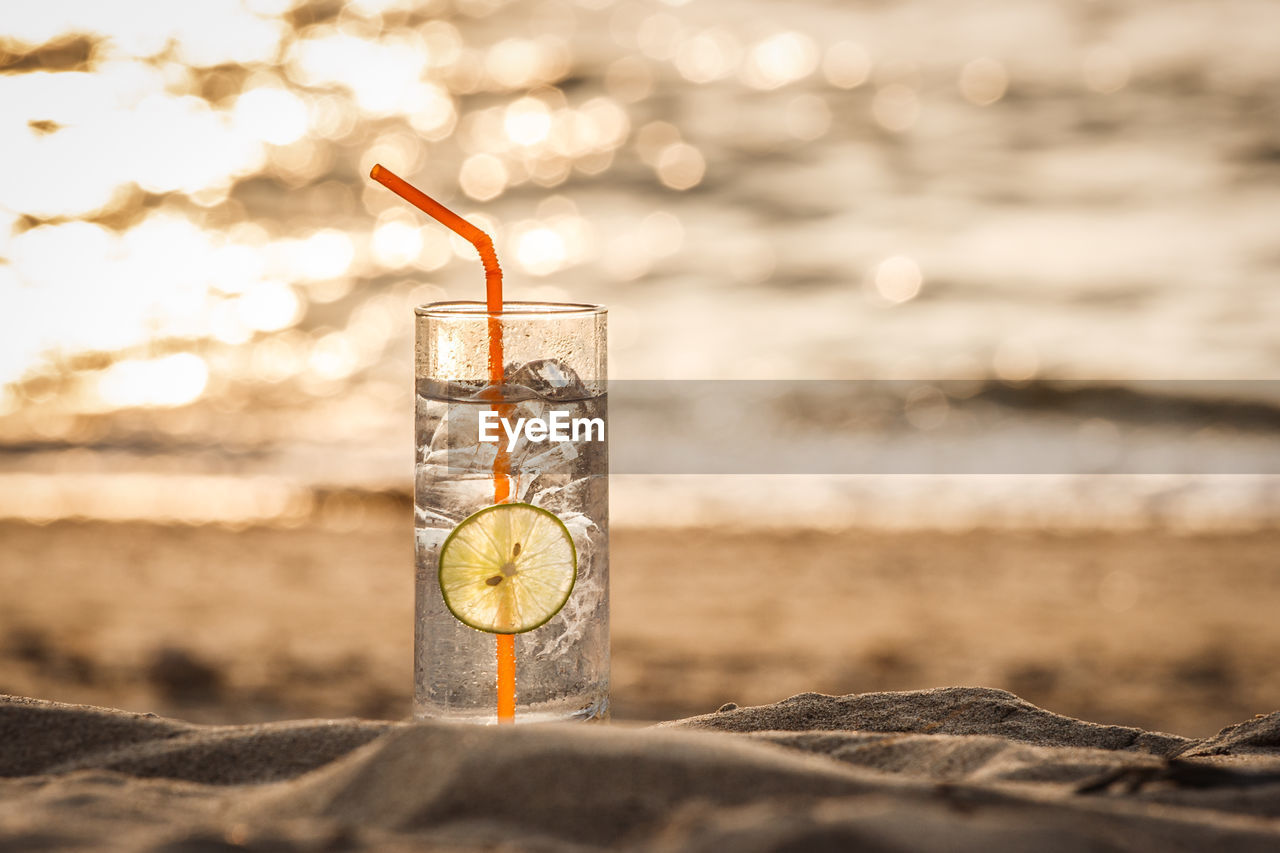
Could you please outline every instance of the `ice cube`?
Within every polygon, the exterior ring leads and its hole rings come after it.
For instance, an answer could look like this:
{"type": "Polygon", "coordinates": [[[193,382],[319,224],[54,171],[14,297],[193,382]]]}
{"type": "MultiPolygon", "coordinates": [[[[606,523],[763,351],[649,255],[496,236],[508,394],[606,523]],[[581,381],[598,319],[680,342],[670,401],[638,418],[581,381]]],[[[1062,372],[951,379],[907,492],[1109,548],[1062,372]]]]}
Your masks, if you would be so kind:
{"type": "Polygon", "coordinates": [[[480,379],[471,380],[421,377],[416,380],[416,389],[418,397],[433,400],[464,400],[469,399],[486,387],[487,383],[480,379]]]}
{"type": "Polygon", "coordinates": [[[569,474],[575,470],[575,462],[581,453],[573,441],[540,443],[526,442],[519,457],[512,460],[513,465],[523,472],[535,477],[547,472],[564,476],[569,474]]]}
{"type": "Polygon", "coordinates": [[[536,643],[533,650],[538,659],[546,659],[564,653],[584,635],[590,621],[602,619],[601,609],[605,606],[606,598],[604,579],[599,576],[596,558],[605,545],[605,534],[599,525],[582,513],[569,512],[561,515],[561,520],[569,531],[576,547],[578,558],[578,573],[573,593],[561,611],[546,627],[553,629],[537,636],[529,635],[536,643]]]}
{"type": "Polygon", "coordinates": [[[519,367],[509,366],[506,378],[509,384],[527,388],[545,400],[577,400],[586,399],[591,396],[583,382],[574,370],[560,360],[548,358],[531,361],[519,367]]]}
{"type": "Polygon", "coordinates": [[[602,505],[607,501],[608,479],[600,474],[576,477],[568,470],[559,471],[539,472],[530,485],[530,502],[560,515],[574,512],[576,508],[602,505]]]}

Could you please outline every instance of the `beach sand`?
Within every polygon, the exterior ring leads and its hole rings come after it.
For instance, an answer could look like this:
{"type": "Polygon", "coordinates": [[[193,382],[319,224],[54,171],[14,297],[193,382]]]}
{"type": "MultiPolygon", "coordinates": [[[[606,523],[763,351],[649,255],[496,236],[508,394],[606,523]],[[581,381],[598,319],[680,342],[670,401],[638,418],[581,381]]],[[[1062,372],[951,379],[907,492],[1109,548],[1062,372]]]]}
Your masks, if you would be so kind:
{"type": "MultiPolygon", "coordinates": [[[[783,533],[620,529],[612,535],[614,720],[653,722],[707,713],[727,702],[759,706],[810,690],[834,695],[974,684],[1009,690],[1041,706],[1084,719],[1203,738],[1236,721],[1280,708],[1274,662],[1280,650],[1279,532],[1181,535],[1161,530],[1056,535],[1018,531],[783,533]]],[[[296,527],[229,527],[62,521],[43,526],[2,521],[0,530],[0,692],[158,713],[203,723],[234,724],[312,717],[406,718],[411,688],[413,582],[411,540],[404,506],[328,501],[324,512],[296,527]]]]}
{"type": "Polygon", "coordinates": [[[721,711],[652,728],[558,724],[509,728],[343,720],[200,727],[153,716],[0,696],[0,849],[220,850],[839,850],[1274,850],[1280,842],[1280,713],[1247,721],[1213,738],[1198,740],[1078,721],[1050,713],[1001,690],[949,688],[911,693],[880,693],[835,697],[806,693],[774,705],[721,711]]]}

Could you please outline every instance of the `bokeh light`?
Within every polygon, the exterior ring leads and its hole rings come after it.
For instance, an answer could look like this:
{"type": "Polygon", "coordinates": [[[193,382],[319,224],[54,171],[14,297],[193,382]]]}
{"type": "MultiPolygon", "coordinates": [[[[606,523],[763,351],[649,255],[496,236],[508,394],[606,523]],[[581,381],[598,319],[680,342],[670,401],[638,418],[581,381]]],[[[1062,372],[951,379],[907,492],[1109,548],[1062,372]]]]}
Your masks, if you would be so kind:
{"type": "Polygon", "coordinates": [[[145,406],[181,406],[196,400],[205,389],[209,375],[205,361],[190,353],[178,353],[153,360],[127,360],[116,363],[102,373],[97,382],[97,392],[103,402],[112,407],[145,406]]]}
{"type": "Polygon", "coordinates": [[[735,71],[741,60],[742,49],[734,35],[720,28],[710,28],[681,41],[675,51],[674,64],[679,73],[687,80],[696,84],[703,84],[724,78],[735,71]]]}
{"type": "Polygon", "coordinates": [[[424,40],[415,34],[403,34],[378,40],[365,39],[327,26],[314,27],[291,46],[286,67],[291,78],[303,85],[313,87],[338,85],[350,91],[361,110],[373,117],[414,110],[422,96],[419,89],[430,55],[424,40]]]}
{"type": "Polygon", "coordinates": [[[537,227],[526,230],[518,236],[515,248],[517,258],[521,265],[530,273],[537,276],[545,276],[559,268],[566,258],[564,242],[554,230],[546,227],[537,227]]]}
{"type": "Polygon", "coordinates": [[[505,111],[504,126],[507,135],[513,143],[522,146],[534,146],[546,140],[552,127],[552,123],[550,110],[544,102],[536,98],[526,97],[513,102],[505,111]]]}
{"type": "Polygon", "coordinates": [[[245,326],[255,331],[270,332],[288,328],[298,319],[302,305],[297,295],[289,286],[280,282],[263,281],[248,289],[237,298],[237,311],[245,326]]]}
{"type": "Polygon", "coordinates": [[[308,131],[308,111],[305,104],[301,99],[284,89],[272,87],[260,87],[243,93],[237,97],[233,113],[233,121],[240,127],[273,145],[287,145],[300,139],[308,131]]]}
{"type": "Polygon", "coordinates": [[[502,160],[492,155],[483,153],[472,155],[464,161],[458,177],[459,185],[468,196],[478,201],[489,201],[502,193],[508,182],[508,171],[502,160]]]}
{"type": "Polygon", "coordinates": [[[1009,382],[1024,382],[1034,378],[1040,368],[1040,356],[1036,346],[1031,340],[1024,337],[1008,337],[999,344],[992,356],[992,367],[996,377],[1009,382]]]}
{"type": "Polygon", "coordinates": [[[706,170],[706,161],[698,149],[686,143],[675,143],[662,149],[657,156],[656,170],[659,178],[664,186],[677,190],[686,190],[696,186],[702,181],[706,170]]]}
{"type": "Polygon", "coordinates": [[[961,94],[968,102],[981,106],[989,105],[1001,99],[1005,94],[1009,81],[1008,74],[1003,64],[997,60],[987,57],[981,57],[965,64],[961,72],[958,83],[961,94]]]}
{"type": "Polygon", "coordinates": [[[871,58],[864,47],[856,42],[845,40],[834,43],[828,48],[824,57],[822,67],[825,77],[832,85],[842,89],[852,89],[865,83],[870,77],[872,66],[871,58]]]}
{"type": "Polygon", "coordinates": [[[0,18],[0,145],[11,167],[0,171],[0,299],[9,320],[0,336],[0,441],[135,441],[272,441],[341,398],[352,419],[394,435],[407,397],[413,333],[406,312],[415,299],[475,298],[479,280],[475,251],[365,178],[380,161],[493,233],[514,294],[606,302],[636,325],[616,366],[624,373],[690,367],[671,355],[667,319],[712,309],[733,329],[806,305],[807,334],[778,333],[769,359],[722,339],[695,366],[712,374],[754,364],[779,376],[806,372],[818,361],[832,372],[900,369],[905,341],[919,373],[945,369],[1024,382],[1068,368],[1091,375],[1179,370],[1266,375],[1275,313],[1270,114],[1280,68],[1264,8],[1206,29],[1151,3],[1114,9],[1103,23],[1061,28],[1061,16],[1089,18],[1097,9],[1029,6],[980,14],[954,7],[754,7],[741,15],[700,3],[579,0],[573,2],[221,0],[192,4],[47,2],[16,5],[0,18]],[[1050,303],[1062,316],[1025,339],[1009,335],[1050,303]],[[1152,311],[1152,322],[1129,334],[1133,305],[1152,311]],[[864,328],[866,305],[891,328],[864,328]]]}
{"type": "Polygon", "coordinates": [[[301,279],[320,280],[336,278],[346,273],[354,260],[354,246],[349,235],[339,229],[325,228],[316,231],[307,237],[300,240],[284,241],[280,247],[286,258],[285,262],[301,279]]]}
{"type": "Polygon", "coordinates": [[[375,260],[381,265],[389,269],[403,268],[413,263],[423,251],[423,229],[396,217],[380,223],[373,233],[372,248],[375,260]]]}
{"type": "Polygon", "coordinates": [[[900,254],[884,259],[876,268],[874,280],[875,287],[880,296],[891,303],[898,304],[911,300],[919,294],[924,279],[919,267],[912,258],[900,254]]]}
{"type": "Polygon", "coordinates": [[[816,44],[811,37],[797,31],[783,31],[771,35],[755,44],[750,50],[743,72],[743,80],[750,86],[761,89],[773,89],[799,80],[813,73],[819,63],[819,52],[816,44]]]}

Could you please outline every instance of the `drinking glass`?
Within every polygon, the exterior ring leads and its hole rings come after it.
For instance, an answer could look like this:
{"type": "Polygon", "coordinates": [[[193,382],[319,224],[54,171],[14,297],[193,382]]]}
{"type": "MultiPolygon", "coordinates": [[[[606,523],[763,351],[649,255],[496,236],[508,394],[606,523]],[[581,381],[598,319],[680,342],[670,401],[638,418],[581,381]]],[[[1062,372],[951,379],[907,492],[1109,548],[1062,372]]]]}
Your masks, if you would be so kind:
{"type": "Polygon", "coordinates": [[[545,624],[514,636],[515,670],[514,721],[602,719],[608,716],[609,650],[608,497],[606,308],[597,305],[506,301],[500,314],[490,314],[483,302],[442,302],[416,307],[415,644],[414,717],[488,723],[499,722],[501,636],[464,625],[446,605],[439,578],[440,552],[452,530],[474,513],[498,503],[522,502],[555,514],[571,536],[577,559],[576,579],[563,607],[545,624]],[[501,381],[495,383],[494,352],[502,360],[501,381]],[[539,428],[518,429],[536,422],[552,425],[550,436],[539,428]]]}

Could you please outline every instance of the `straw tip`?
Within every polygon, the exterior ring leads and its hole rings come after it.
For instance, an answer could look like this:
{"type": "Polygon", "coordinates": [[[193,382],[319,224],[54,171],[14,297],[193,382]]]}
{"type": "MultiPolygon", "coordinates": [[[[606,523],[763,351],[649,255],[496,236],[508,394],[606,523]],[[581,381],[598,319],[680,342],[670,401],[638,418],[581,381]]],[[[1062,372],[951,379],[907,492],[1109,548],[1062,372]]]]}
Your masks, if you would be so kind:
{"type": "Polygon", "coordinates": [[[370,172],[370,177],[375,180],[379,178],[384,169],[380,164],[374,164],[370,172]]]}

